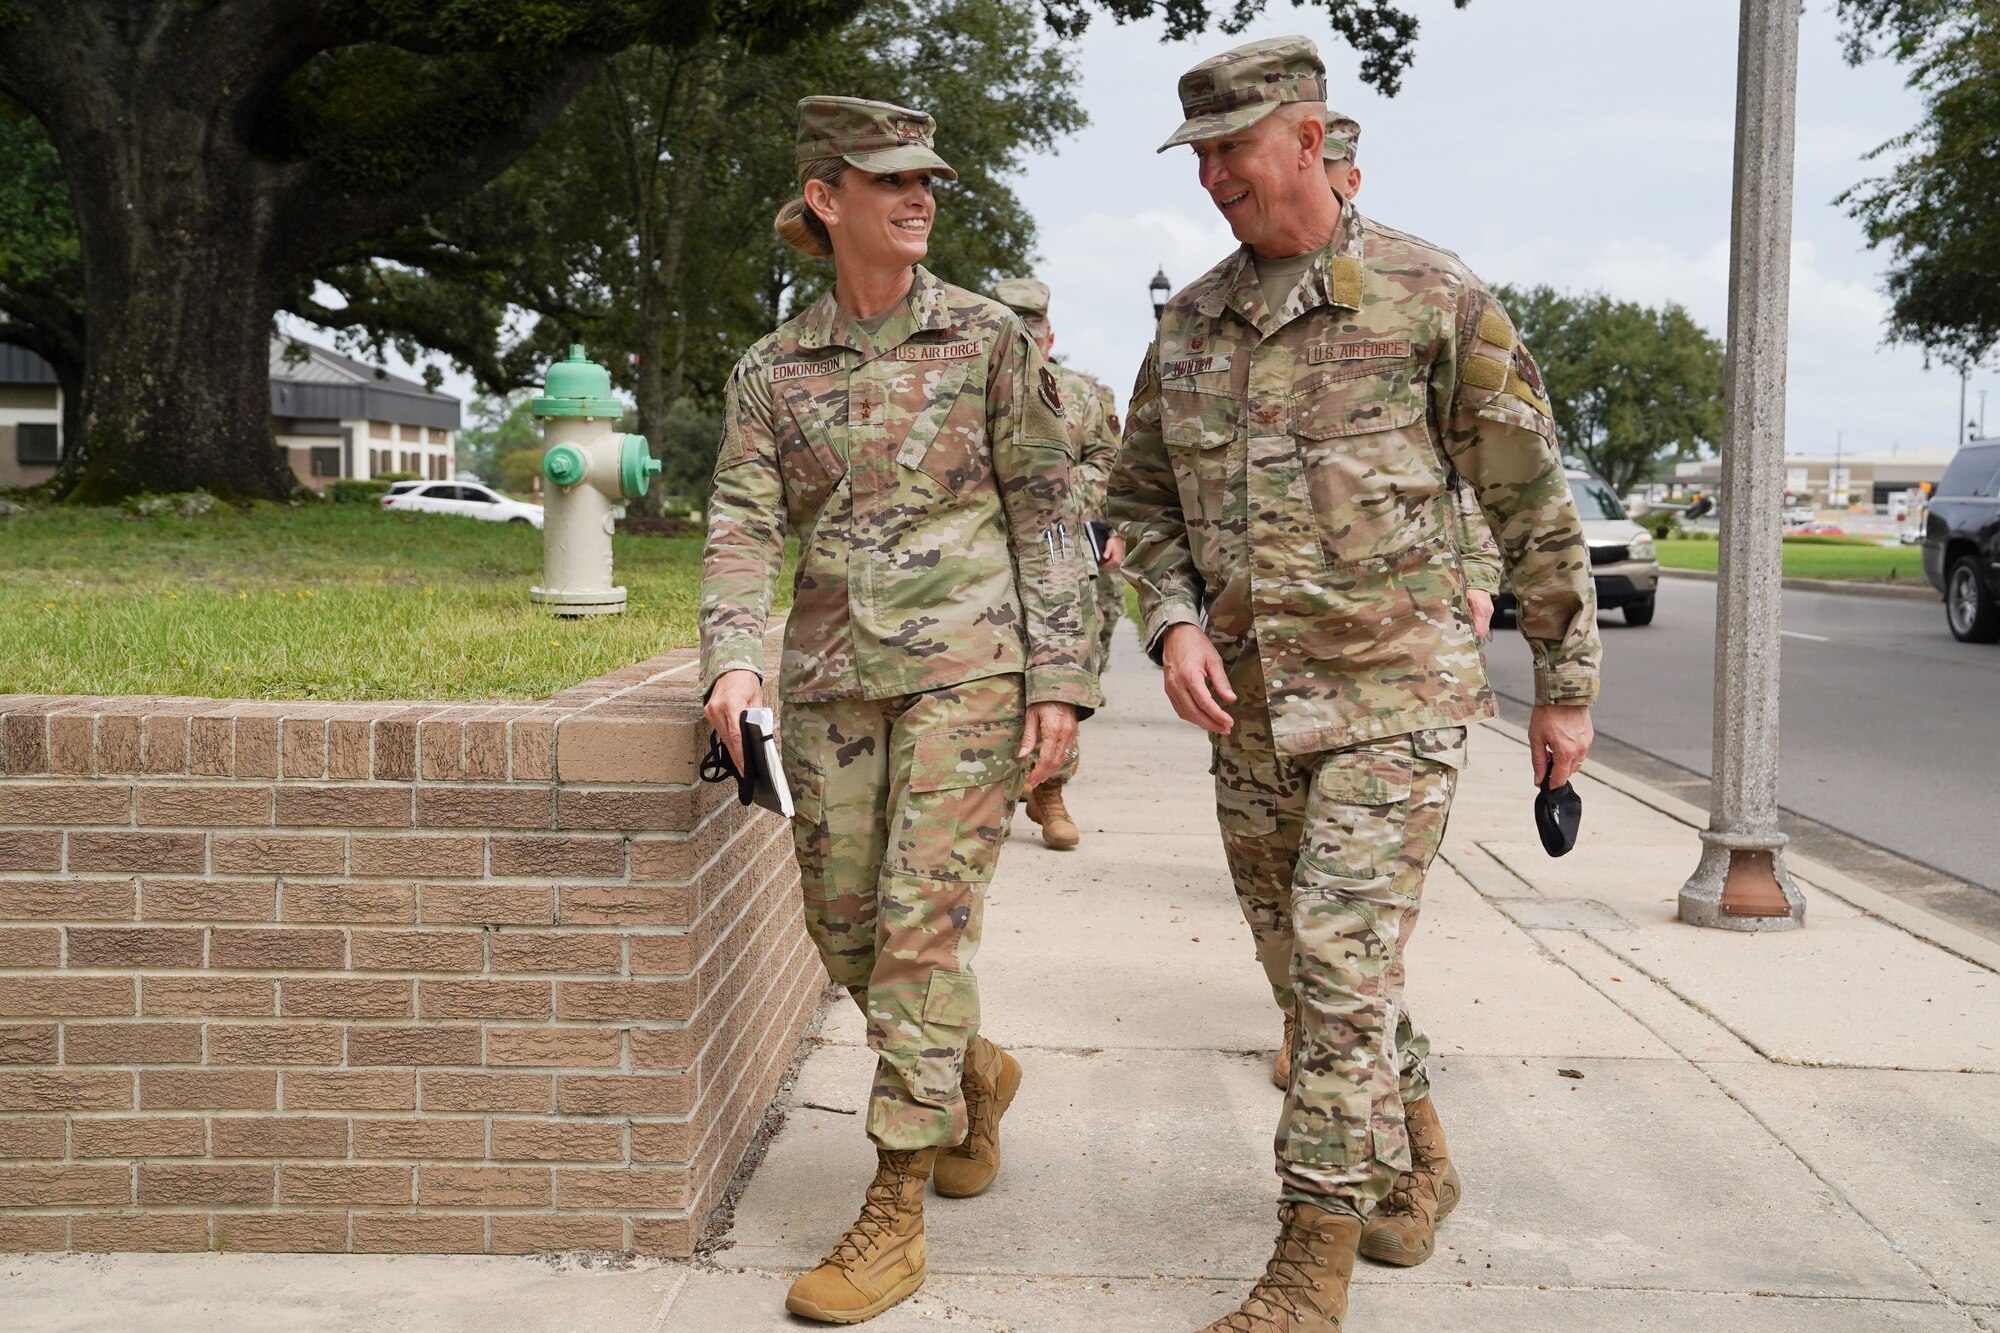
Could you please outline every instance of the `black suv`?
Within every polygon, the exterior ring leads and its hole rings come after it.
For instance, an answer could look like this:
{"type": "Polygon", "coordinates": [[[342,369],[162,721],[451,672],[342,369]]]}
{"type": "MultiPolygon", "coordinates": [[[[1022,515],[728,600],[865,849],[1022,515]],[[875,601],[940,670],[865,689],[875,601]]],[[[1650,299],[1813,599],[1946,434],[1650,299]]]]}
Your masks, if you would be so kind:
{"type": "Polygon", "coordinates": [[[1923,542],[1923,565],[1929,581],[1943,592],[1950,630],[1959,641],[1986,643],[2000,641],[2000,441],[1965,445],[1953,458],[1930,501],[1923,542]]]}

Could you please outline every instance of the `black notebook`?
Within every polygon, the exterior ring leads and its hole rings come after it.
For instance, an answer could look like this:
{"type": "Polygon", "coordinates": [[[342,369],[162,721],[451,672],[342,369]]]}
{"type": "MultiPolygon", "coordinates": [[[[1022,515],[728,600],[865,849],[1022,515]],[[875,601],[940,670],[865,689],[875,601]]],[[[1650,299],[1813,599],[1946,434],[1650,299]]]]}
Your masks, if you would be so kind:
{"type": "Polygon", "coordinates": [[[1106,549],[1112,535],[1111,524],[1102,520],[1089,520],[1084,525],[1094,562],[1099,567],[1104,566],[1106,549]]]}
{"type": "Polygon", "coordinates": [[[745,806],[753,803],[789,818],[796,812],[783,770],[776,737],[774,713],[770,708],[758,707],[743,710],[740,721],[745,768],[739,783],[739,798],[745,806]]]}

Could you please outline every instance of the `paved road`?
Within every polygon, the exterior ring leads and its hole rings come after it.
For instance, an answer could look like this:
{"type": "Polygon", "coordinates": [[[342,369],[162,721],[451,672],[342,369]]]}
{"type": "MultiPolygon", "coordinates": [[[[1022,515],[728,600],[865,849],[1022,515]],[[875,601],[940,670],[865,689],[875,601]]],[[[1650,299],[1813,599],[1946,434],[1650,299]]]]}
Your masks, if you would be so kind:
{"type": "MultiPolygon", "coordinates": [[[[1786,809],[2000,895],[2000,645],[1962,645],[1949,636],[1941,604],[1788,590],[1783,603],[1781,805],[1786,809]]],[[[1663,579],[1655,624],[1634,630],[1614,611],[1604,617],[1605,684],[1596,719],[1599,734],[1703,777],[1710,772],[1715,586],[1709,582],[1663,579]]],[[[1495,688],[1518,705],[1532,700],[1530,662],[1525,643],[1511,630],[1499,633],[1489,657],[1495,688]]]]}

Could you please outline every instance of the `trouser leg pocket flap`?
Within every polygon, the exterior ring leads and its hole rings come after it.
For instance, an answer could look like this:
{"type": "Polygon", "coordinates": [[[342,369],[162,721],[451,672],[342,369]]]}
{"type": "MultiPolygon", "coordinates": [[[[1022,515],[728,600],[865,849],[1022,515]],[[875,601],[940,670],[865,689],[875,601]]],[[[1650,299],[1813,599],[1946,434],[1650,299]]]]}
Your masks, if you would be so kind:
{"type": "Polygon", "coordinates": [[[932,973],[926,993],[923,1016],[926,1023],[950,1027],[970,1027],[976,1025],[979,1010],[976,978],[970,973],[937,970],[932,973]]]}

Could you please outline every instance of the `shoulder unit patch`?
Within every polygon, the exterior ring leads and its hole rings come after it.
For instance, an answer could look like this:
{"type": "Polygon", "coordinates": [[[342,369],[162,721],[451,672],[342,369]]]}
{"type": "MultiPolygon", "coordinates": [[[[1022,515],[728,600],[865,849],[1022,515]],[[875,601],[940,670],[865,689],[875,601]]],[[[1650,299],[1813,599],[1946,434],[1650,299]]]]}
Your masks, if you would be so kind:
{"type": "Polygon", "coordinates": [[[1061,415],[1063,411],[1062,399],[1056,378],[1049,368],[1045,365],[1039,369],[1038,392],[1041,399],[1051,412],[1061,415]]]}

